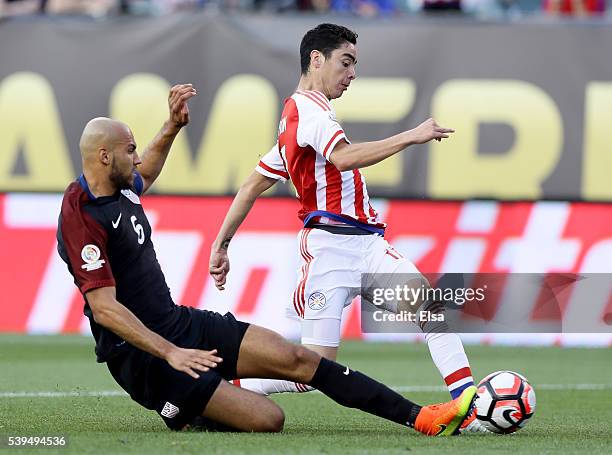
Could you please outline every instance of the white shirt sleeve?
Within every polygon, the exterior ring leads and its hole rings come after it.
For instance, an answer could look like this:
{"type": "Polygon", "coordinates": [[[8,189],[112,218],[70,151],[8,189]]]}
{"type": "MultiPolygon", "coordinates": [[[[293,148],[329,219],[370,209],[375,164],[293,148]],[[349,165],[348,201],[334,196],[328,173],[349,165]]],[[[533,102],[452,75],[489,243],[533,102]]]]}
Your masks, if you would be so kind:
{"type": "Polygon", "coordinates": [[[268,153],[262,157],[256,167],[256,171],[265,176],[285,182],[289,179],[289,175],[286,169],[285,165],[278,148],[278,143],[276,143],[268,153]]]}
{"type": "Polygon", "coordinates": [[[328,162],[331,153],[338,142],[343,139],[349,142],[341,126],[335,118],[333,111],[327,111],[319,109],[309,109],[303,116],[301,111],[297,134],[297,141],[299,146],[303,147],[309,145],[318,153],[324,157],[328,162]]]}

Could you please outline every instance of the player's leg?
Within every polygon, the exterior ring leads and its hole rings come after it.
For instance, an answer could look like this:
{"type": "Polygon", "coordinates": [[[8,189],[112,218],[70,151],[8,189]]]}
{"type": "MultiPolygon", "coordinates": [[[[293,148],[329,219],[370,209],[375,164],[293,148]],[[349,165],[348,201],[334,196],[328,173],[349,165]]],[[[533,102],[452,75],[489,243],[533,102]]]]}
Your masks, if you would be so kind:
{"type": "Polygon", "coordinates": [[[253,392],[236,387],[225,381],[221,381],[206,406],[202,415],[206,418],[238,431],[255,432],[281,432],[284,424],[284,414],[281,408],[269,399],[253,392]]]}
{"type": "MultiPolygon", "coordinates": [[[[432,358],[448,388],[452,398],[456,398],[468,387],[474,385],[470,365],[461,340],[457,334],[449,332],[444,322],[428,321],[418,324],[424,334],[432,358]]],[[[392,274],[397,277],[393,280],[403,277],[421,277],[419,270],[409,261],[401,256],[397,251],[382,238],[378,238],[373,243],[373,262],[371,270],[378,274],[392,274]]],[[[421,311],[442,312],[444,308],[431,302],[422,302],[421,311]]],[[[415,283],[414,279],[409,285],[417,288],[421,287],[421,282],[415,283]]],[[[429,285],[423,278],[425,285],[429,285]]],[[[392,286],[399,283],[394,282],[392,286]]]]}
{"type": "MultiPolygon", "coordinates": [[[[261,395],[267,395],[279,393],[303,393],[313,391],[313,387],[299,382],[276,379],[254,378],[245,378],[231,381],[234,385],[261,395]]],[[[317,353],[322,357],[332,360],[336,360],[338,348],[332,348],[325,346],[321,346],[309,344],[304,344],[305,347],[317,353]]]]}
{"type": "MultiPolygon", "coordinates": [[[[243,379],[236,379],[231,381],[232,384],[239,387],[264,396],[281,393],[304,393],[314,391],[314,387],[304,383],[279,379],[253,378],[245,378],[243,379]]],[[[309,349],[330,360],[336,360],[337,356],[337,348],[331,348],[323,346],[305,344],[304,346],[309,349]]]]}
{"type": "MultiPolygon", "coordinates": [[[[117,382],[133,399],[147,409],[155,410],[170,429],[177,431],[194,427],[194,422],[203,423],[203,418],[208,420],[204,426],[208,429],[211,422],[219,429],[228,430],[266,432],[277,432],[282,430],[284,422],[284,413],[274,402],[257,394],[236,388],[224,380],[220,375],[221,367],[200,374],[197,379],[174,369],[165,361],[138,349],[133,348],[107,362],[108,369],[117,382]]],[[[232,318],[217,316],[210,316],[220,322],[215,338],[225,333],[230,342],[226,347],[226,356],[223,363],[233,364],[225,367],[228,374],[235,374],[235,368],[242,332],[248,325],[239,323],[232,318]]],[[[215,332],[215,325],[211,325],[212,331],[215,332]]]]}
{"type": "MultiPolygon", "coordinates": [[[[427,318],[422,322],[417,323],[423,332],[433,361],[442,376],[453,399],[459,397],[465,389],[474,386],[470,365],[461,340],[457,334],[450,332],[446,323],[435,321],[427,318]]],[[[382,239],[376,239],[372,248],[375,252],[372,267],[377,273],[392,274],[393,283],[389,287],[405,284],[414,288],[429,287],[429,283],[412,263],[404,258],[390,245],[382,239]],[[401,279],[408,279],[408,282],[402,282],[401,279]]],[[[438,314],[444,312],[444,306],[432,301],[415,302],[419,312],[426,316],[428,312],[438,314]]],[[[469,418],[464,421],[460,431],[480,432],[484,429],[475,418],[475,413],[472,412],[469,418]]],[[[391,311],[406,310],[415,311],[415,307],[405,308],[405,302],[392,302],[389,306],[391,311]]]]}
{"type": "Polygon", "coordinates": [[[318,295],[323,302],[320,306],[306,306],[301,323],[301,344],[329,360],[336,360],[341,338],[342,317],[344,308],[352,302],[354,296],[350,289],[343,287],[336,287],[328,289],[318,285],[315,279],[306,288],[310,300],[313,295],[318,295]]]}
{"type": "MultiPolygon", "coordinates": [[[[244,389],[252,391],[261,395],[267,395],[279,393],[303,393],[313,391],[314,388],[301,382],[292,381],[281,379],[270,379],[259,377],[248,377],[243,379],[238,379],[230,381],[235,385],[244,389]]],[[[302,342],[302,345],[321,356],[330,360],[336,360],[337,356],[338,346],[326,346],[319,344],[312,344],[312,340],[309,344],[302,342]]],[[[331,332],[337,331],[339,340],[340,326],[340,321],[331,319],[316,321],[323,323],[319,325],[328,325],[331,332]],[[331,324],[324,324],[328,322],[331,324]]],[[[302,332],[304,333],[304,324],[306,321],[302,321],[302,332]]],[[[307,321],[310,323],[315,321],[307,321]]]]}
{"type": "Polygon", "coordinates": [[[453,434],[466,417],[475,396],[475,387],[466,390],[459,399],[442,405],[422,407],[406,399],[382,384],[363,374],[326,359],[302,346],[292,344],[274,332],[251,324],[242,339],[237,364],[237,376],[280,378],[308,384],[316,388],[341,405],[359,409],[405,426],[413,427],[427,435],[453,434]]]}
{"type": "Polygon", "coordinates": [[[330,347],[311,344],[303,344],[303,346],[317,353],[322,357],[331,360],[336,361],[337,357],[338,347],[330,347]]]}
{"type": "MultiPolygon", "coordinates": [[[[298,271],[298,279],[292,297],[290,309],[297,317],[301,318],[302,344],[325,358],[332,360],[336,360],[340,337],[342,311],[347,302],[349,291],[345,288],[334,287],[329,289],[331,283],[335,283],[336,275],[342,272],[334,259],[335,251],[343,253],[346,249],[353,252],[353,248],[339,248],[334,251],[329,248],[330,243],[335,246],[334,235],[326,232],[309,229],[304,229],[298,234],[299,250],[303,261],[298,271]]],[[[315,390],[308,385],[292,381],[258,378],[247,378],[232,381],[236,386],[264,395],[289,392],[300,393],[315,390]]]]}
{"type": "MultiPolygon", "coordinates": [[[[336,360],[341,334],[341,317],[344,306],[352,300],[352,296],[346,288],[338,288],[328,291],[324,291],[320,289],[305,295],[320,294],[325,301],[324,305],[320,308],[313,309],[307,306],[301,325],[302,332],[301,337],[302,345],[329,360],[336,360]]],[[[263,395],[291,392],[306,392],[314,390],[311,386],[298,382],[274,379],[254,378],[249,378],[231,381],[236,385],[263,395]]]]}

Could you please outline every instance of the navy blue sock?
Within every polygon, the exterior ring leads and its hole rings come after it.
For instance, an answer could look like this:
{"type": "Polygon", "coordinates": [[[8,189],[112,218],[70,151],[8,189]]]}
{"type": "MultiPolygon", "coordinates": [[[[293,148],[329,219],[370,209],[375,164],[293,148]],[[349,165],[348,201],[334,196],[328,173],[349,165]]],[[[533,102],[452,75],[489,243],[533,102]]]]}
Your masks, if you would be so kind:
{"type": "Polygon", "coordinates": [[[336,402],[347,407],[359,409],[366,412],[403,425],[412,427],[421,408],[420,406],[406,399],[386,386],[359,372],[351,370],[335,362],[322,358],[318,367],[309,385],[316,388],[336,402]]]}
{"type": "Polygon", "coordinates": [[[475,385],[473,384],[475,383],[471,381],[459,387],[450,391],[450,392],[452,399],[454,399],[458,398],[461,394],[467,387],[475,385]]]}

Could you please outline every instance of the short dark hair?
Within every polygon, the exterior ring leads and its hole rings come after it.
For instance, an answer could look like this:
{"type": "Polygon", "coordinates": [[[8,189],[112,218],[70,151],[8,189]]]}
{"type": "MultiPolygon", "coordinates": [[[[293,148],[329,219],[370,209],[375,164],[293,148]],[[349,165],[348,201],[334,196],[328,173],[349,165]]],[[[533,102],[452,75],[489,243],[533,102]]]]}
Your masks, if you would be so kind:
{"type": "Polygon", "coordinates": [[[335,24],[323,23],[308,31],[303,37],[300,46],[300,51],[301,71],[302,75],[307,74],[310,63],[310,53],[314,50],[319,50],[327,59],[334,50],[340,48],[346,41],[355,45],[357,40],[358,34],[345,27],[335,24]]]}

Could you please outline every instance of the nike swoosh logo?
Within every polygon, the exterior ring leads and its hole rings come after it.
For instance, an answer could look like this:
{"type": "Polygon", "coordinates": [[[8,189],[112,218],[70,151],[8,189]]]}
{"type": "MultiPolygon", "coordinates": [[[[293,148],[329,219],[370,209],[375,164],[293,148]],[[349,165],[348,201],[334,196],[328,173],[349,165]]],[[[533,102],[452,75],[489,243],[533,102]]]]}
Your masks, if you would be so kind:
{"type": "Polygon", "coordinates": [[[435,434],[438,435],[445,431],[447,427],[447,425],[443,424],[438,424],[438,425],[440,428],[440,430],[435,434]]]}
{"type": "Polygon", "coordinates": [[[118,226],[122,216],[122,213],[120,213],[119,216],[116,221],[112,221],[111,223],[114,229],[116,229],[118,226]]]}
{"type": "Polygon", "coordinates": [[[348,376],[350,372],[349,368],[347,367],[345,371],[342,373],[347,376],[348,376]]]}

